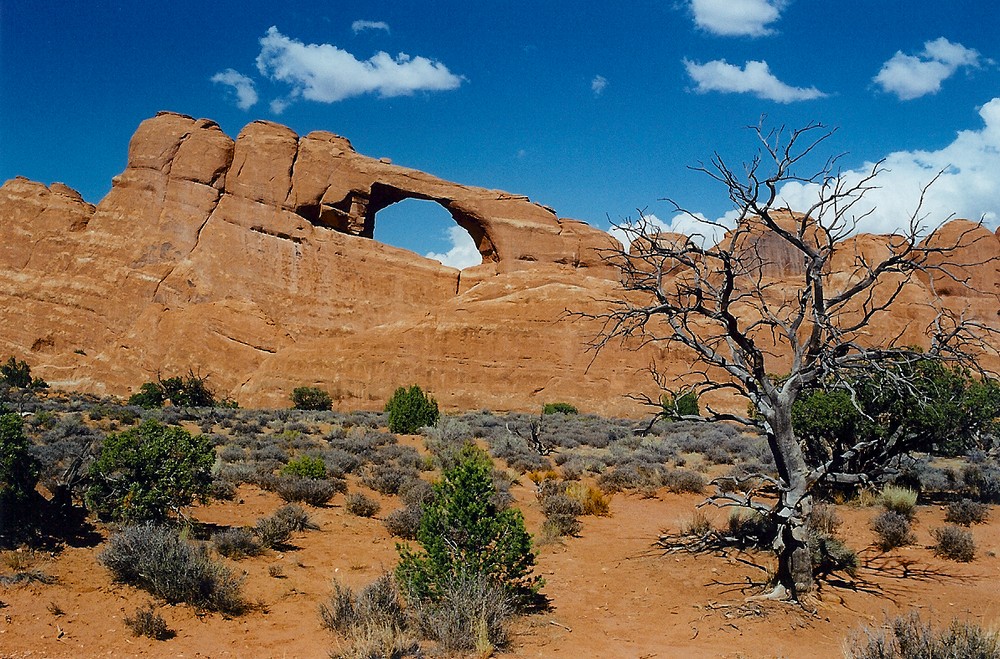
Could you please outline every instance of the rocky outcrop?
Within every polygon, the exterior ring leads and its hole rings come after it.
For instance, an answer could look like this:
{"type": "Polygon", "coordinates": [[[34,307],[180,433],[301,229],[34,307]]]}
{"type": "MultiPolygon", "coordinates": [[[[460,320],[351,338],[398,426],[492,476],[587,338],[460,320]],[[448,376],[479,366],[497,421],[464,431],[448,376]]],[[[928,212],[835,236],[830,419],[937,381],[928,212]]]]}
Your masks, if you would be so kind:
{"type": "Polygon", "coordinates": [[[586,376],[588,331],[558,322],[565,309],[593,304],[589,296],[614,278],[599,252],[616,244],[604,233],[510,193],[461,185],[356,153],[346,138],[319,131],[300,138],[291,129],[269,122],[253,122],[233,141],[213,122],[162,112],[140,125],[129,145],[128,165],[96,208],[67,188],[14,179],[0,188],[0,218],[4,239],[0,248],[0,352],[26,356],[40,374],[56,386],[124,395],[155,375],[196,369],[210,376],[212,385],[250,405],[285,406],[289,389],[307,383],[329,387],[348,408],[376,405],[399,383],[419,382],[435,391],[444,404],[534,408],[536,400],[570,398],[581,387],[600,391],[607,376],[586,376]],[[439,202],[476,241],[484,263],[462,271],[372,240],[378,210],[408,197],[439,202]],[[484,378],[469,375],[474,364],[483,366],[484,378]]]}
{"type": "MultiPolygon", "coordinates": [[[[689,361],[664,346],[609,345],[597,356],[586,348],[601,328],[584,317],[605,311],[607,300],[619,297],[617,272],[604,258],[619,245],[604,232],[562,217],[522,196],[458,184],[357,153],[346,138],[322,131],[300,137],[286,127],[263,121],[251,123],[233,141],[212,121],[165,112],[140,124],[129,146],[128,165],[96,208],[65,186],[14,179],[0,187],[0,354],[27,359],[36,373],[60,388],[125,395],[156,375],[196,371],[209,376],[212,387],[248,406],[286,406],[292,388],[308,384],[328,389],[343,409],[380,407],[398,384],[420,383],[448,409],[537,410],[543,402],[566,401],[603,414],[639,414],[642,409],[625,395],[651,387],[645,372],[651,361],[680,377],[689,372],[689,361]],[[409,197],[438,202],[473,238],[484,261],[461,271],[372,239],[379,210],[409,197]]],[[[927,316],[924,303],[934,289],[956,309],[970,308],[996,325],[999,240],[985,229],[955,224],[946,228],[969,240],[954,259],[970,265],[960,272],[934,271],[908,285],[900,311],[880,329],[915,333],[927,316]],[[954,286],[956,279],[969,280],[981,293],[954,286]]],[[[752,232],[739,237],[739,246],[759,256],[764,277],[778,281],[802,274],[794,254],[779,240],[752,232]]],[[[857,236],[846,244],[842,264],[889,249],[886,237],[857,236]]],[[[649,240],[682,240],[665,234],[649,240]]]]}

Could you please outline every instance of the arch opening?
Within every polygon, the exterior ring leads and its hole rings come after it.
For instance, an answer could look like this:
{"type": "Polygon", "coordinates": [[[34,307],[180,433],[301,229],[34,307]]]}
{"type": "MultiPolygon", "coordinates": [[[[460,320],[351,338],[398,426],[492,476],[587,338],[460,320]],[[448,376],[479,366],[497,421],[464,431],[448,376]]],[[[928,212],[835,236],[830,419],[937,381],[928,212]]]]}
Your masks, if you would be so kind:
{"type": "Polygon", "coordinates": [[[412,251],[448,266],[460,269],[481,264],[483,260],[472,237],[466,229],[458,225],[447,209],[435,201],[409,198],[391,204],[376,213],[372,223],[372,238],[380,242],[412,251]]]}

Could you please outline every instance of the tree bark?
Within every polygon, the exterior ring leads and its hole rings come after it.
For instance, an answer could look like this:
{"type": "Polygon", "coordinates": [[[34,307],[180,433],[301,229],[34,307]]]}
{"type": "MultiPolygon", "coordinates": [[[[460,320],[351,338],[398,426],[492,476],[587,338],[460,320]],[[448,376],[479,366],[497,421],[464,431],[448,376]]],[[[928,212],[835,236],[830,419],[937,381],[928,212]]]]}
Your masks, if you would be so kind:
{"type": "Polygon", "coordinates": [[[779,475],[785,485],[778,504],[773,511],[777,529],[773,546],[778,562],[776,586],[784,589],[788,596],[797,600],[814,589],[814,580],[811,554],[808,544],[808,526],[812,504],[807,478],[809,471],[800,445],[793,432],[791,416],[791,399],[782,400],[775,405],[770,423],[773,434],[772,445],[776,453],[779,475]]]}

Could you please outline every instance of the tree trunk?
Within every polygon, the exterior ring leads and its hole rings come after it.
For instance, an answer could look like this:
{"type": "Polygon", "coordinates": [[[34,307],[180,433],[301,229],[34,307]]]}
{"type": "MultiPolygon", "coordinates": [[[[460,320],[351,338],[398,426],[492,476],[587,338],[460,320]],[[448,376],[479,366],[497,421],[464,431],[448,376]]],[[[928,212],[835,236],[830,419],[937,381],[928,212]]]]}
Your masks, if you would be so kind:
{"type": "Polygon", "coordinates": [[[783,590],[785,595],[797,600],[814,589],[812,558],[808,545],[808,523],[810,518],[812,502],[807,481],[808,470],[802,450],[793,432],[791,418],[791,401],[781,401],[774,409],[770,422],[772,433],[771,443],[779,473],[785,487],[772,513],[777,525],[777,531],[773,546],[778,562],[776,592],[783,590]]]}

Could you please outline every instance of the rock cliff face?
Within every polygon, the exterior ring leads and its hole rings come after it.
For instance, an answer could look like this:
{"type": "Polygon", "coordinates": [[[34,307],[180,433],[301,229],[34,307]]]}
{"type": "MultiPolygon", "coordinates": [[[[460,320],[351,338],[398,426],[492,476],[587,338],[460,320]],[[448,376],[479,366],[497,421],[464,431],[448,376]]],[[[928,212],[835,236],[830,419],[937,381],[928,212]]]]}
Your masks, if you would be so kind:
{"type": "MultiPolygon", "coordinates": [[[[155,376],[199,371],[217,392],[235,397],[245,406],[287,406],[290,389],[306,384],[327,388],[343,409],[380,407],[396,385],[418,383],[431,391],[447,409],[537,410],[543,402],[564,400],[601,414],[636,414],[641,410],[623,395],[650,387],[642,373],[652,359],[684,374],[687,362],[657,346],[638,352],[613,345],[596,357],[585,349],[600,327],[567,315],[565,310],[598,313],[615,293],[617,274],[601,257],[617,244],[606,233],[556,214],[522,196],[461,185],[356,153],[347,139],[322,131],[299,137],[286,126],[254,121],[233,141],[213,122],[164,112],[141,124],[129,146],[128,165],[96,208],[61,183],[46,186],[19,177],[0,187],[0,352],[27,359],[36,373],[60,388],[125,395],[155,376]],[[407,197],[436,201],[473,237],[484,263],[461,271],[372,239],[378,211],[407,197]]],[[[971,277],[984,294],[975,300],[946,278],[912,283],[911,301],[926,299],[932,282],[937,291],[996,325],[997,264],[1000,240],[986,229],[976,229],[961,276],[971,277]]],[[[777,277],[795,275],[795,260],[766,239],[754,247],[777,277]]],[[[885,249],[885,238],[864,236],[854,239],[858,252],[885,249]]],[[[898,317],[903,324],[922,314],[912,305],[898,317]]]]}

